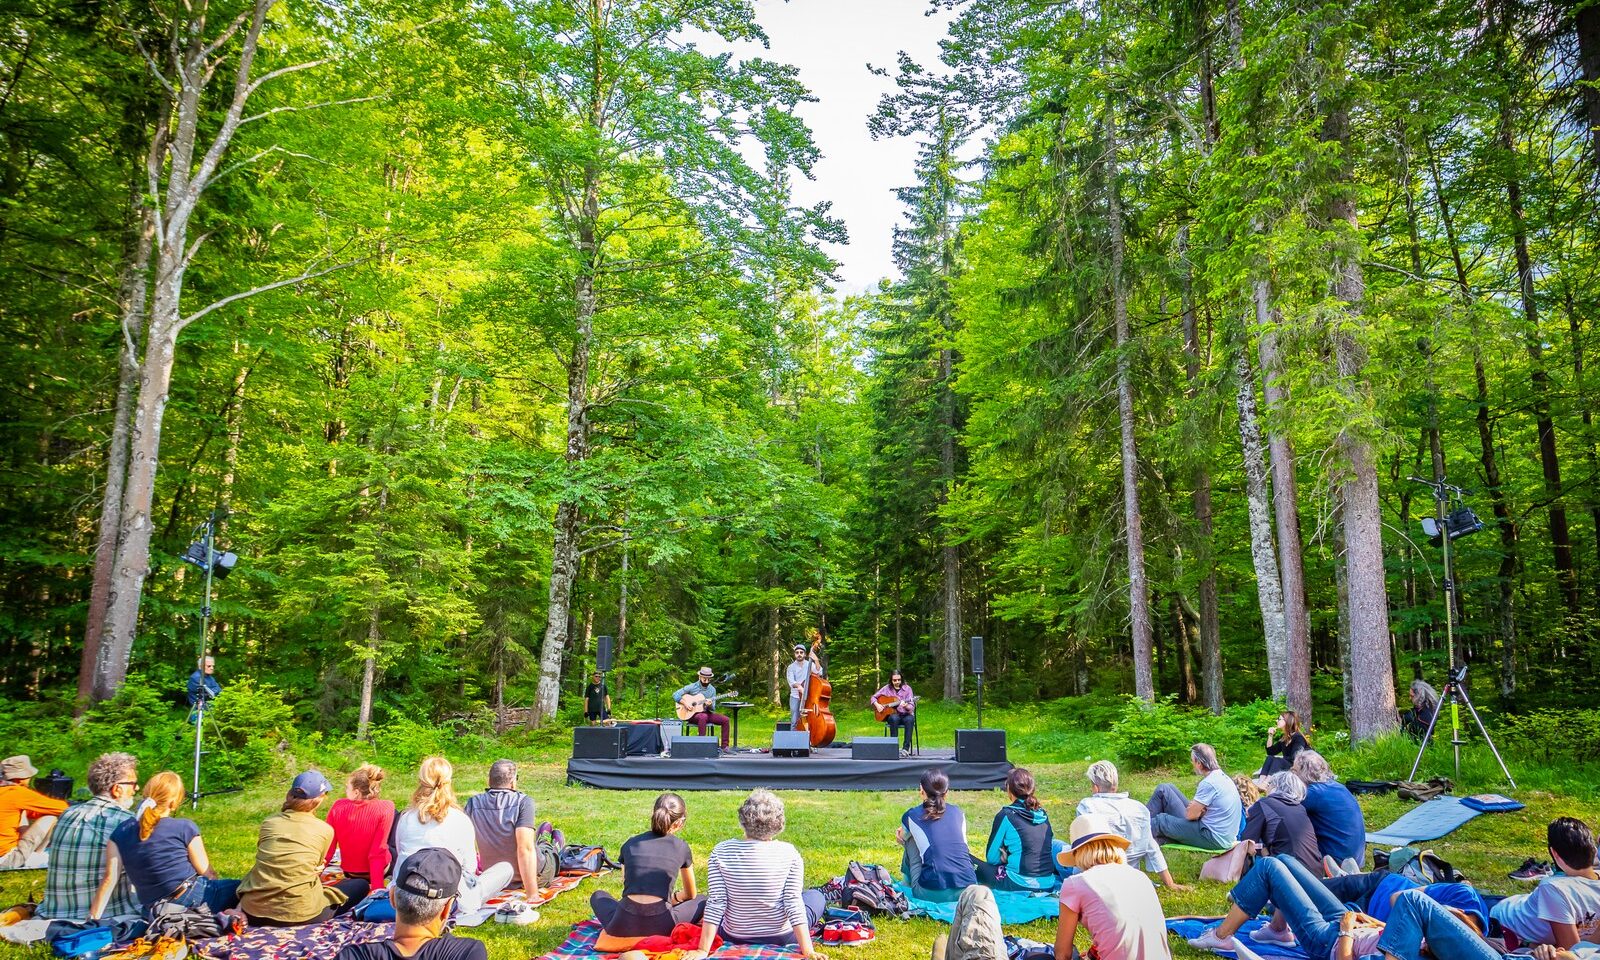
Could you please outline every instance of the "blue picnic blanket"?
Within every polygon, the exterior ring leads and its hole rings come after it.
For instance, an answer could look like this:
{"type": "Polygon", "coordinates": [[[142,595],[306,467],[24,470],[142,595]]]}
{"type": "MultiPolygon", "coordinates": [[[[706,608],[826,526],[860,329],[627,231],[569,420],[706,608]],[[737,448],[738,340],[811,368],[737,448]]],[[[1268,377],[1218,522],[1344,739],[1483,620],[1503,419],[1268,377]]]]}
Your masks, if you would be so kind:
{"type": "Polygon", "coordinates": [[[1401,846],[1435,839],[1445,836],[1483,812],[1461,803],[1461,799],[1453,796],[1441,796],[1423,803],[1383,829],[1366,833],[1366,843],[1389,846],[1401,846]]]}
{"type": "MultiPolygon", "coordinates": [[[[1238,936],[1244,939],[1249,950],[1262,958],[1281,958],[1285,960],[1309,960],[1308,956],[1298,945],[1286,946],[1274,943],[1259,943],[1249,939],[1248,933],[1265,925],[1266,921],[1261,919],[1252,919],[1244,924],[1238,936]]],[[[1221,923],[1222,917],[1210,918],[1183,917],[1167,919],[1166,924],[1169,933],[1187,940],[1199,936],[1206,928],[1221,923]]],[[[1235,953],[1227,952],[1214,955],[1235,958],[1235,953]]]]}
{"type": "MultiPolygon", "coordinates": [[[[1055,891],[1034,893],[1022,891],[994,890],[993,894],[1003,924],[1020,924],[1042,919],[1059,917],[1059,900],[1055,891]]],[[[896,888],[905,895],[914,915],[926,916],[948,924],[954,921],[956,901],[930,901],[918,899],[908,885],[902,880],[895,884],[896,888]]]]}

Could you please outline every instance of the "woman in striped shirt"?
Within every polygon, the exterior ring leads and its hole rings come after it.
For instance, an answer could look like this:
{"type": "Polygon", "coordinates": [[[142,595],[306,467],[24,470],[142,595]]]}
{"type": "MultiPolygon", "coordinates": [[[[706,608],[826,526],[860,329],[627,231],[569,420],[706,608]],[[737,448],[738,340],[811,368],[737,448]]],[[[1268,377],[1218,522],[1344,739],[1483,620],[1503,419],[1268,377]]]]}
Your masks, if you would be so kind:
{"type": "Polygon", "coordinates": [[[707,895],[699,949],[686,954],[683,960],[700,960],[708,955],[717,933],[728,943],[796,945],[805,958],[819,958],[809,934],[826,906],[820,890],[803,888],[803,860],[793,844],[775,839],[785,826],[784,802],[769,790],[756,789],[741,806],[737,815],[746,836],[717,843],[707,862],[707,895]]]}

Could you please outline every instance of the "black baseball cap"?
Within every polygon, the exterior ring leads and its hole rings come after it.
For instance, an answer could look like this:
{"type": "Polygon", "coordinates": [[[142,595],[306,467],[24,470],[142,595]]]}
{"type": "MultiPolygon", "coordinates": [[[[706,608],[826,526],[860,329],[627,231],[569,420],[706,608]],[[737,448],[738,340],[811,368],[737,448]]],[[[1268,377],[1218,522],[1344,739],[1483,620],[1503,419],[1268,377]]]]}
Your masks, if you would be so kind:
{"type": "Polygon", "coordinates": [[[397,887],[415,895],[437,900],[445,899],[456,895],[462,878],[462,866],[453,854],[442,848],[430,847],[421,849],[407,857],[404,861],[396,882],[397,887]]]}

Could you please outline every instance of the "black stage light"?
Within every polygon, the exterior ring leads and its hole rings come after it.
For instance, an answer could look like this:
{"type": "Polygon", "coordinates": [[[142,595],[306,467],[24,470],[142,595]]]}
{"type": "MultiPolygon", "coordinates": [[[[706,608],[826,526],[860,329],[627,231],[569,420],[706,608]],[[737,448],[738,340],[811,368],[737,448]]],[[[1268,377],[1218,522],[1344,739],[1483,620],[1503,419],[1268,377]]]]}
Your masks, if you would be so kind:
{"type": "MultiPolygon", "coordinates": [[[[1449,512],[1444,519],[1443,531],[1451,541],[1484,530],[1484,524],[1469,507],[1461,506],[1449,512]]],[[[1423,531],[1430,539],[1430,543],[1438,547],[1443,541],[1439,523],[1435,517],[1424,517],[1421,522],[1423,531]]]]}
{"type": "MultiPolygon", "coordinates": [[[[215,578],[226,578],[238,562],[238,557],[234,552],[213,550],[211,556],[211,572],[215,578]]],[[[203,571],[207,569],[206,545],[202,540],[191,544],[180,557],[184,561],[203,571]]]]}

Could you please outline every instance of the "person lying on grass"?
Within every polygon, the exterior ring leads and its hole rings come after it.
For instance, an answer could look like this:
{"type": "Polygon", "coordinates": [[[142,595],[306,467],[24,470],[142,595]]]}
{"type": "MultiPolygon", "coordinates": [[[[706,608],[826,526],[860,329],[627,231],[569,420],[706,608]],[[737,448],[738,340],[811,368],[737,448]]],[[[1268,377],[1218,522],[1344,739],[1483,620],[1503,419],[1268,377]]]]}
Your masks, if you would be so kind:
{"type": "Polygon", "coordinates": [[[1547,826],[1547,849],[1558,872],[1544,879],[1532,893],[1509,897],[1494,906],[1492,916],[1506,930],[1508,947],[1515,949],[1519,943],[1546,944],[1570,949],[1582,941],[1593,941],[1600,932],[1600,878],[1595,869],[1597,851],[1595,837],[1586,823],[1570,817],[1561,817],[1547,826]]]}
{"type": "Polygon", "coordinates": [[[1062,881],[1055,956],[1064,960],[1073,956],[1074,940],[1080,922],[1088,929],[1093,955],[1102,960],[1170,960],[1170,952],[1162,907],[1152,882],[1143,872],[1127,864],[1125,854],[1130,841],[1113,831],[1107,819],[1096,815],[1078,816],[1071,825],[1069,847],[1059,856],[1080,871],[1062,881]]]}
{"type": "Polygon", "coordinates": [[[1383,957],[1392,960],[1420,960],[1427,955],[1444,960],[1496,960],[1501,954],[1484,940],[1478,927],[1465,912],[1445,906],[1419,890],[1405,890],[1394,898],[1387,924],[1366,914],[1348,909],[1328,887],[1293,856],[1262,857],[1230,893],[1232,904],[1224,921],[1187,942],[1197,949],[1232,952],[1249,956],[1247,942],[1236,937],[1243,925],[1269,905],[1283,914],[1288,930],[1270,924],[1252,932],[1247,939],[1259,943],[1295,943],[1313,960],[1360,960],[1367,957],[1383,957]]]}
{"type": "Polygon", "coordinates": [[[603,926],[595,947],[601,953],[630,951],[645,936],[669,936],[678,923],[700,924],[705,908],[705,897],[697,897],[691,849],[678,835],[686,820],[686,804],[677,793],[662,793],[655,801],[649,830],[624,841],[619,857],[624,872],[621,900],[605,890],[594,891],[590,899],[591,910],[603,926]]]}

